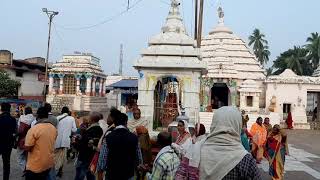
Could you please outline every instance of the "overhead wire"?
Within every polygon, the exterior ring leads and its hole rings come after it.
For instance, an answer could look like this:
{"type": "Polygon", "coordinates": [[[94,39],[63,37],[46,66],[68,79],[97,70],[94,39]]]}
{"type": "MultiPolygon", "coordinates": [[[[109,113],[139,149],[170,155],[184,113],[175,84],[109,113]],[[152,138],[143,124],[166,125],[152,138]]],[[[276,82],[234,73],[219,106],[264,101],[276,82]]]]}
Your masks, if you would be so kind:
{"type": "Polygon", "coordinates": [[[60,25],[57,24],[56,26],[59,28],[67,30],[84,30],[91,29],[96,27],[107,23],[123,15],[129,11],[131,9],[135,8],[138,4],[142,2],[144,0],[138,0],[130,5],[130,4],[129,0],[128,1],[127,8],[124,10],[104,20],[98,23],[91,25],[79,27],[67,27],[60,25]]]}

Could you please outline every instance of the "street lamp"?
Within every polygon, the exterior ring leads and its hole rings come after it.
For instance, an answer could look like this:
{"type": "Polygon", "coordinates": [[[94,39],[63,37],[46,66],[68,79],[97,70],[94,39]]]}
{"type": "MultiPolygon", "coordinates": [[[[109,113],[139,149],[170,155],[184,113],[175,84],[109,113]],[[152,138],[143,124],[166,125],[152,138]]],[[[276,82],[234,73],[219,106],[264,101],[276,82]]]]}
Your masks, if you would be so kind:
{"type": "Polygon", "coordinates": [[[50,11],[46,8],[42,8],[42,11],[46,13],[49,19],[49,28],[48,37],[47,52],[45,64],[45,76],[44,91],[43,90],[44,94],[44,101],[46,101],[46,86],[48,75],[48,63],[50,47],[51,28],[52,21],[54,16],[58,15],[60,13],[56,11],[50,11]]]}

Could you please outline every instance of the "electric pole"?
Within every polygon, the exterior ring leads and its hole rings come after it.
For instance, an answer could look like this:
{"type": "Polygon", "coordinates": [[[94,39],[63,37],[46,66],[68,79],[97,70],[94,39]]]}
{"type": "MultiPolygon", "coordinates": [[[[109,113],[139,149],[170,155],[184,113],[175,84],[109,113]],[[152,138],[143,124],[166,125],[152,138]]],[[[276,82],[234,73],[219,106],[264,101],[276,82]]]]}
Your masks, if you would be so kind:
{"type": "Polygon", "coordinates": [[[198,0],[195,0],[195,24],[194,29],[195,27],[194,32],[194,39],[197,40],[198,32],[198,3],[199,5],[198,0]]]}
{"type": "Polygon", "coordinates": [[[203,12],[204,0],[200,0],[200,4],[199,17],[198,33],[197,36],[197,47],[200,48],[201,46],[202,34],[202,30],[203,16],[203,12]]]}
{"type": "Polygon", "coordinates": [[[122,69],[123,71],[122,67],[123,69],[123,44],[120,44],[120,52],[119,67],[119,74],[121,77],[123,73],[122,69]]]}
{"type": "Polygon", "coordinates": [[[46,13],[49,19],[49,27],[47,48],[47,53],[45,63],[45,75],[44,92],[44,101],[46,101],[46,87],[48,76],[48,63],[50,47],[51,30],[51,27],[52,21],[54,17],[54,16],[58,15],[59,12],[55,11],[50,11],[46,8],[42,8],[42,11],[46,13]]]}

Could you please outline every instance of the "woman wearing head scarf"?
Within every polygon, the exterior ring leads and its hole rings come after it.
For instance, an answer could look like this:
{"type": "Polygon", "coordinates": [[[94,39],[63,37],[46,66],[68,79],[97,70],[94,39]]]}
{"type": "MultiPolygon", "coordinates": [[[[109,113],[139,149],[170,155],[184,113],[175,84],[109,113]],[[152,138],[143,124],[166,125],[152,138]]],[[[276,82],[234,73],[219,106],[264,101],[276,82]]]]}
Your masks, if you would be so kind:
{"type": "Polygon", "coordinates": [[[242,121],[241,114],[236,107],[223,107],[215,111],[210,129],[210,133],[202,146],[201,150],[200,171],[200,179],[205,180],[238,179],[250,179],[255,180],[262,179],[260,172],[252,155],[245,150],[241,143],[240,136],[241,131],[242,127],[242,121]]]}
{"type": "MultiPolygon", "coordinates": [[[[141,152],[142,152],[143,162],[145,166],[150,167],[152,166],[152,153],[151,149],[152,147],[148,131],[144,126],[138,126],[137,128],[136,126],[136,131],[138,138],[140,146],[141,152]]],[[[137,180],[143,180],[146,174],[147,173],[141,173],[139,172],[137,176],[137,180]]]]}
{"type": "Polygon", "coordinates": [[[280,180],[284,178],[284,171],[285,157],[288,153],[287,137],[286,133],[282,130],[281,129],[279,125],[274,125],[273,129],[270,135],[267,140],[266,147],[267,151],[266,155],[269,162],[269,173],[272,177],[273,180],[280,180]]]}
{"type": "Polygon", "coordinates": [[[206,131],[204,125],[202,124],[197,123],[195,126],[195,137],[196,135],[195,141],[190,144],[189,148],[186,150],[185,155],[182,159],[182,160],[178,169],[176,173],[175,179],[178,180],[186,180],[190,179],[197,180],[199,179],[199,173],[200,153],[201,147],[204,142],[206,137],[205,133],[206,131]]]}
{"type": "Polygon", "coordinates": [[[175,143],[183,147],[184,146],[185,146],[190,143],[188,142],[191,141],[191,136],[189,132],[188,125],[188,123],[186,121],[182,120],[181,119],[178,123],[178,131],[179,135],[175,143]]]}

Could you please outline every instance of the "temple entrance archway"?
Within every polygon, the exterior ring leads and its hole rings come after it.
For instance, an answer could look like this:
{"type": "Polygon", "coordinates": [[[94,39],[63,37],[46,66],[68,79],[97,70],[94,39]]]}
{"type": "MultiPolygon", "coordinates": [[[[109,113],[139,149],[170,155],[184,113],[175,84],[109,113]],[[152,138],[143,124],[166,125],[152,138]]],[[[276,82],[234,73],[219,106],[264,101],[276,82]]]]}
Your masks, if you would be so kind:
{"type": "Polygon", "coordinates": [[[167,128],[169,124],[175,120],[175,119],[179,114],[179,107],[181,94],[181,90],[179,84],[179,82],[177,78],[173,76],[165,76],[158,80],[154,91],[154,114],[153,129],[160,130],[163,128],[167,128]]]}
{"type": "Polygon", "coordinates": [[[224,106],[228,106],[230,101],[230,91],[226,83],[215,83],[211,89],[211,104],[213,109],[217,109],[224,106]]]}

